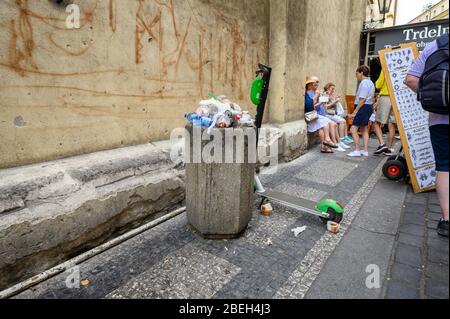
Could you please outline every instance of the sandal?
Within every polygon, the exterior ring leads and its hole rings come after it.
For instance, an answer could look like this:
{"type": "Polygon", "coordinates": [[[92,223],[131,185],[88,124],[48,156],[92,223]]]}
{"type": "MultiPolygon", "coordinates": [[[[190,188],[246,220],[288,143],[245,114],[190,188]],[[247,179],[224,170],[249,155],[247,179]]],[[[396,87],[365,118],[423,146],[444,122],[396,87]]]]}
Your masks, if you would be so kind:
{"type": "Polygon", "coordinates": [[[322,148],[321,151],[321,153],[326,154],[334,154],[334,152],[330,149],[324,148],[326,149],[322,148]]]}
{"type": "Polygon", "coordinates": [[[334,145],[332,144],[327,142],[323,142],[323,145],[334,149],[340,148],[336,145],[334,145]]]}

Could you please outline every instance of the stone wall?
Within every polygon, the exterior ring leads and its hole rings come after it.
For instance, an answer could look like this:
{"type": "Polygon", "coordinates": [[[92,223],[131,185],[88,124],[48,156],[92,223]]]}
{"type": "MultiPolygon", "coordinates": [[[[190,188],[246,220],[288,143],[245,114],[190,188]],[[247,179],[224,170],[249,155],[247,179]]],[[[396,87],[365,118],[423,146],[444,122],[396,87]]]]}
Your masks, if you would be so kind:
{"type": "Polygon", "coordinates": [[[337,93],[343,95],[354,95],[356,88],[355,70],[358,66],[360,37],[366,3],[358,0],[332,0],[312,1],[280,0],[271,2],[271,9],[270,64],[275,67],[271,86],[270,101],[270,122],[277,123],[284,123],[302,119],[304,114],[304,85],[307,75],[315,75],[320,78],[322,89],[328,81],[337,84],[337,93]]]}
{"type": "Polygon", "coordinates": [[[65,26],[67,15],[64,4],[58,6],[54,1],[4,0],[0,3],[0,106],[0,168],[39,162],[97,151],[167,139],[173,128],[185,126],[183,115],[191,111],[201,98],[206,98],[209,92],[226,95],[252,111],[256,110],[248,100],[248,94],[258,62],[268,63],[269,0],[104,0],[74,1],[81,9],[81,29],[68,30],[65,26]]]}
{"type": "Polygon", "coordinates": [[[168,139],[173,128],[185,126],[183,114],[192,110],[200,98],[207,98],[209,92],[227,95],[251,112],[255,111],[247,96],[258,62],[271,64],[274,70],[266,122],[285,123],[303,119],[303,82],[307,74],[317,74],[323,82],[334,81],[342,94],[353,94],[355,89],[354,70],[358,64],[359,34],[364,16],[365,2],[358,0],[226,0],[106,0],[74,1],[81,9],[81,29],[69,30],[65,27],[67,15],[64,5],[57,5],[55,1],[5,0],[0,2],[0,75],[3,81],[0,85],[0,168],[17,166],[160,140],[168,139]]]}

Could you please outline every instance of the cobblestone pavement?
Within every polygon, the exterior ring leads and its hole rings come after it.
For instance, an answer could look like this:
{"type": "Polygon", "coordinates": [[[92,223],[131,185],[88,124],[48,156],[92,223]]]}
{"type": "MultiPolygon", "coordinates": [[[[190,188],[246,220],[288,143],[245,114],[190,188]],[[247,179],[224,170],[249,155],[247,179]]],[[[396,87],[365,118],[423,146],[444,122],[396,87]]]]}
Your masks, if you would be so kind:
{"type": "MultiPolygon", "coordinates": [[[[278,298],[295,299],[304,297],[349,228],[380,177],[384,157],[372,157],[357,159],[347,158],[343,152],[326,157],[315,149],[294,162],[281,165],[275,174],[262,175],[262,180],[267,188],[272,188],[315,201],[325,198],[333,198],[347,205],[341,233],[336,235],[327,232],[319,218],[274,205],[274,215],[265,218],[256,211],[256,198],[254,216],[248,228],[240,239],[215,241],[202,239],[189,225],[185,213],[97,256],[79,265],[81,280],[88,279],[90,283],[77,289],[66,288],[67,273],[61,274],[15,297],[18,298],[189,298],[193,299],[202,298],[232,299],[239,298],[263,299],[278,298]],[[296,238],[291,230],[300,226],[307,226],[307,230],[296,238]]],[[[439,257],[433,247],[441,247],[436,237],[422,235],[422,239],[430,248],[426,254],[427,258],[435,263],[426,268],[438,267],[439,257]]],[[[431,297],[436,286],[431,285],[439,278],[427,277],[426,289],[431,297]]],[[[407,235],[414,236],[406,230],[399,242],[407,235]]],[[[372,140],[372,149],[377,144],[372,140]]],[[[386,296],[393,293],[391,288],[386,296]]],[[[403,247],[399,244],[399,252],[403,247]]],[[[427,224],[420,229],[426,229],[427,224]]]]}
{"type": "Polygon", "coordinates": [[[408,298],[415,299],[421,298],[440,299],[449,299],[449,240],[438,235],[436,231],[438,223],[441,217],[441,211],[436,193],[414,194],[410,189],[405,202],[405,207],[400,225],[396,244],[391,263],[390,272],[385,287],[385,298],[400,299],[408,298]]]}

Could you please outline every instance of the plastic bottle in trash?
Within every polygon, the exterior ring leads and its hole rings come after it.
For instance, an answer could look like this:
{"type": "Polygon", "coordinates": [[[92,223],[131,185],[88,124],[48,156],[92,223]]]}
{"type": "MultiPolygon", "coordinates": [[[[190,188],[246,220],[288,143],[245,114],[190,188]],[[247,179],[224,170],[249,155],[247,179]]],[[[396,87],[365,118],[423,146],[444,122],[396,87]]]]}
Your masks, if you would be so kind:
{"type": "Polygon", "coordinates": [[[199,120],[200,118],[200,116],[194,113],[190,113],[192,114],[186,114],[185,117],[188,121],[192,123],[196,120],[199,120]]]}
{"type": "Polygon", "coordinates": [[[210,118],[206,116],[203,116],[201,119],[201,126],[204,127],[209,127],[213,124],[213,120],[210,118]]]}
{"type": "Polygon", "coordinates": [[[185,117],[193,126],[201,126],[202,123],[201,118],[200,116],[194,113],[190,114],[186,114],[185,117]]]}
{"type": "Polygon", "coordinates": [[[231,126],[232,122],[231,118],[228,116],[224,114],[225,115],[220,115],[217,121],[217,124],[216,124],[218,128],[229,128],[231,126]]]}
{"type": "Polygon", "coordinates": [[[209,127],[212,125],[213,121],[213,120],[208,117],[204,116],[205,117],[200,117],[200,116],[194,113],[190,114],[186,114],[185,117],[187,120],[195,126],[209,127]]]}

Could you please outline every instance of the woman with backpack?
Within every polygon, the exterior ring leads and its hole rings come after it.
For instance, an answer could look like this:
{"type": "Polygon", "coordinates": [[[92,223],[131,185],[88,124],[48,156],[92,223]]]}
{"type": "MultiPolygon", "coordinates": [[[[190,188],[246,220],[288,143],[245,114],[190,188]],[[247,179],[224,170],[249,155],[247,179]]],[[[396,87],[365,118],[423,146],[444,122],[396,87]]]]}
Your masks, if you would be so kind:
{"type": "Polygon", "coordinates": [[[436,183],[438,195],[442,212],[442,218],[438,225],[438,234],[445,237],[449,237],[449,115],[448,111],[449,93],[449,81],[448,77],[449,67],[449,35],[445,34],[427,46],[408,72],[405,83],[409,87],[414,91],[418,93],[418,97],[421,102],[424,109],[429,112],[429,121],[431,141],[435,155],[437,176],[436,183]]]}

